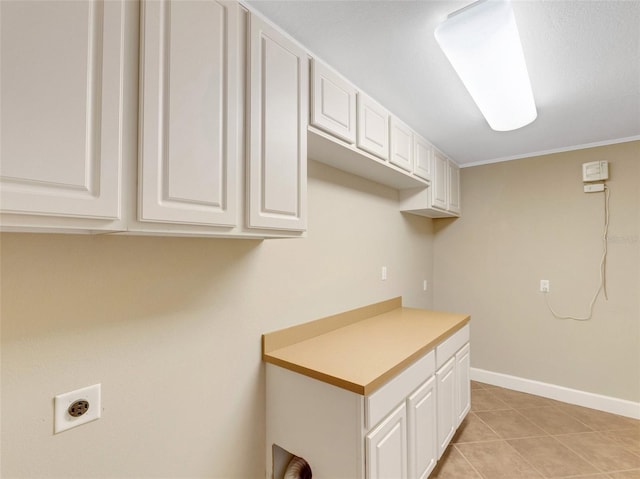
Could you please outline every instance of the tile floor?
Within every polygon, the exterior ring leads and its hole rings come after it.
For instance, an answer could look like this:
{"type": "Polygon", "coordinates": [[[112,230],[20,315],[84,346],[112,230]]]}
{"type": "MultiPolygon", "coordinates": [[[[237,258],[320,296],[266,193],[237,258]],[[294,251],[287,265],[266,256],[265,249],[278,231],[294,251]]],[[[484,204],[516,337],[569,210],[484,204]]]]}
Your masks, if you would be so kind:
{"type": "Polygon", "coordinates": [[[476,382],[472,382],[472,403],[470,412],[454,437],[451,444],[429,479],[539,479],[543,478],[640,479],[640,421],[476,382]]]}

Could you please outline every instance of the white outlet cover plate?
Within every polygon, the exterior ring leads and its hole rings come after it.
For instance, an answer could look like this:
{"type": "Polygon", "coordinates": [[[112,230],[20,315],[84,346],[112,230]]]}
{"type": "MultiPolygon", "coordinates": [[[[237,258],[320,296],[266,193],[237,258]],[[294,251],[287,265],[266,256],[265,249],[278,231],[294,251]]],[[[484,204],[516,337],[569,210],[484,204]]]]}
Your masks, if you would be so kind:
{"type": "Polygon", "coordinates": [[[54,401],[54,433],[56,434],[64,431],[95,420],[101,418],[101,383],[90,386],[55,396],[54,401]],[[79,400],[85,400],[89,402],[89,407],[86,413],[81,416],[75,417],[71,416],[68,412],[69,406],[79,400]]]}

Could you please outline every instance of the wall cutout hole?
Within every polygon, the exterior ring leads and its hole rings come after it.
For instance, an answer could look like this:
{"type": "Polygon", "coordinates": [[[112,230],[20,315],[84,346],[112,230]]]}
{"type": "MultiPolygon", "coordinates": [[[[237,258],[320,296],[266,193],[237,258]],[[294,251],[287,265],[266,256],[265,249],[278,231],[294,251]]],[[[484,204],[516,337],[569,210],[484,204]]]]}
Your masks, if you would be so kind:
{"type": "Polygon", "coordinates": [[[68,413],[73,417],[78,417],[84,415],[88,411],[89,407],[89,402],[86,400],[78,400],[71,404],[68,409],[68,413]]]}

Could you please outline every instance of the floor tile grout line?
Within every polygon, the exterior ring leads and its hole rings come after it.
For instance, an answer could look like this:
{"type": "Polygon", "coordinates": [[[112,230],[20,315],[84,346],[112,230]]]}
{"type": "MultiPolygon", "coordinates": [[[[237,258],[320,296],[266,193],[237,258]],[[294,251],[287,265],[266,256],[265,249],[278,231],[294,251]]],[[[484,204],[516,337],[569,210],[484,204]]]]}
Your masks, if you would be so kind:
{"type": "MultiPolygon", "coordinates": [[[[507,439],[503,438],[488,424],[484,421],[480,417],[476,415],[477,418],[484,424],[495,434],[500,438],[498,439],[503,442],[517,454],[525,463],[530,465],[536,472],[540,474],[541,477],[546,479],[546,475],[534,465],[520,454],[514,447],[509,444],[507,439]]],[[[491,442],[489,441],[477,441],[480,442],[491,442]]],[[[545,437],[543,436],[532,436],[535,437],[545,437]]],[[[461,455],[463,453],[460,451],[461,455]]]]}
{"type": "MultiPolygon", "coordinates": [[[[537,467],[532,462],[528,460],[514,447],[510,444],[509,444],[508,440],[505,440],[505,443],[524,461],[532,467],[535,471],[539,473],[541,477],[545,479],[549,479],[549,477],[541,470],[537,467]]],[[[535,436],[538,437],[545,437],[543,436],[535,436]]]]}
{"type": "MultiPolygon", "coordinates": [[[[579,452],[574,448],[569,445],[563,443],[556,438],[551,436],[553,439],[571,451],[588,464],[596,469],[599,473],[608,474],[612,472],[618,472],[616,471],[610,471],[604,470],[596,465],[589,461],[588,457],[579,452]]],[[[585,433],[576,433],[579,434],[593,434],[590,432],[585,433]]],[[[593,433],[598,433],[600,432],[594,431],[593,433]]]]}
{"type": "Polygon", "coordinates": [[[481,479],[492,479],[490,478],[486,478],[471,462],[455,444],[453,446],[456,450],[472,469],[481,479]]]}
{"type": "MultiPolygon", "coordinates": [[[[551,437],[557,438],[557,436],[566,436],[584,434],[598,434],[606,440],[611,441],[612,440],[602,433],[611,432],[609,431],[585,431],[587,432],[562,434],[556,436],[552,435],[551,437]]],[[[628,453],[639,458],[640,458],[640,453],[616,440],[613,440],[613,444],[628,453]]],[[[565,444],[558,440],[559,442],[567,447],[597,469],[601,469],[594,465],[589,462],[586,456],[584,456],[574,448],[565,444]]],[[[606,471],[601,471],[608,474],[612,473],[623,472],[628,470],[616,470],[612,471],[608,470],[606,471]]],[[[640,468],[631,468],[630,471],[636,470],[640,470],[640,468]]]]}
{"type": "MultiPolygon", "coordinates": [[[[576,421],[583,426],[589,430],[587,431],[579,431],[567,433],[554,434],[554,433],[548,431],[541,426],[538,426],[539,428],[544,430],[551,436],[553,436],[565,434],[577,434],[585,432],[597,432],[588,425],[578,420],[572,416],[562,411],[560,411],[560,413],[567,417],[576,421]]],[[[520,411],[519,411],[521,415],[525,416],[520,411]]]]}

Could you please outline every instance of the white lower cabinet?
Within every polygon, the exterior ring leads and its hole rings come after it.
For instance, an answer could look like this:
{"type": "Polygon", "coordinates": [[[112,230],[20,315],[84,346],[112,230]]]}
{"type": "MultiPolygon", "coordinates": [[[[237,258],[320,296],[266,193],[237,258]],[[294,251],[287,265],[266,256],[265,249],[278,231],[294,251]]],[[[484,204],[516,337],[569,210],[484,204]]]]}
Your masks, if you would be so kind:
{"type": "Polygon", "coordinates": [[[437,427],[436,420],[437,403],[436,396],[436,379],[432,376],[407,399],[408,435],[408,465],[409,477],[417,479],[426,479],[435,467],[438,458],[437,449],[437,440],[435,432],[437,427]]]}
{"type": "Polygon", "coordinates": [[[314,477],[337,477],[367,479],[426,479],[433,470],[438,460],[448,445],[457,427],[469,409],[469,327],[465,326],[371,394],[364,396],[269,363],[266,364],[267,376],[267,479],[282,479],[272,471],[281,471],[285,465],[278,463],[280,455],[274,453],[274,446],[291,454],[303,457],[310,464],[314,477]]]}
{"type": "Polygon", "coordinates": [[[437,384],[437,401],[438,405],[437,414],[437,430],[438,458],[441,457],[452,438],[455,432],[455,416],[456,400],[455,389],[456,385],[455,370],[455,358],[451,358],[436,372],[437,384]]]}
{"type": "Polygon", "coordinates": [[[437,405],[437,432],[438,458],[442,456],[458,427],[470,409],[470,378],[469,374],[470,364],[470,329],[468,324],[436,347],[436,357],[437,405]]]}
{"type": "Polygon", "coordinates": [[[455,357],[456,363],[456,425],[459,426],[470,410],[471,404],[470,377],[470,346],[468,342],[465,346],[457,352],[455,357]]]}
{"type": "Polygon", "coordinates": [[[407,413],[405,403],[398,408],[389,415],[385,420],[366,436],[365,440],[366,450],[366,462],[367,468],[366,475],[367,479],[389,479],[393,478],[402,479],[407,478],[407,413]]]}

